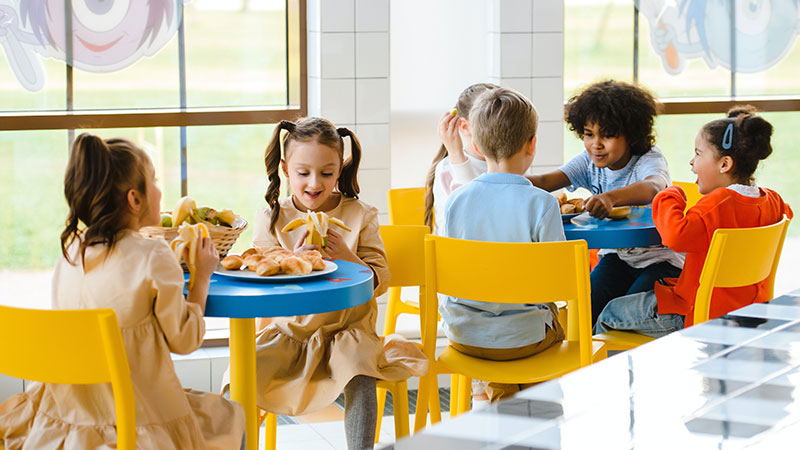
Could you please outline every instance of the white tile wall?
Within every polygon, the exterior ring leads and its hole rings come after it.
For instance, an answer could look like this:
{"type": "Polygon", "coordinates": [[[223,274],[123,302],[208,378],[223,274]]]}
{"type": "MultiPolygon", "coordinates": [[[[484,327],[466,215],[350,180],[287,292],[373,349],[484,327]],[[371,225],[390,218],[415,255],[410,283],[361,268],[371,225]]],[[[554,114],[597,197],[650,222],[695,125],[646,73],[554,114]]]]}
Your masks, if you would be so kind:
{"type": "Polygon", "coordinates": [[[387,167],[386,169],[376,169],[372,170],[366,169],[359,170],[359,184],[361,188],[361,193],[359,197],[361,200],[377,208],[380,213],[388,213],[387,199],[386,194],[391,186],[390,171],[387,167]]]}
{"type": "Polygon", "coordinates": [[[533,51],[532,55],[534,63],[532,73],[534,77],[562,77],[564,60],[563,33],[533,33],[533,51]]]}
{"type": "Polygon", "coordinates": [[[309,116],[321,116],[321,92],[322,88],[321,86],[322,78],[309,77],[308,82],[308,111],[309,116]]]}
{"type": "Polygon", "coordinates": [[[319,78],[321,77],[320,33],[315,31],[308,31],[307,36],[307,55],[308,77],[319,78]]]}
{"type": "MultiPolygon", "coordinates": [[[[502,32],[521,32],[530,33],[532,30],[532,9],[533,5],[531,0],[502,0],[502,6],[499,11],[500,15],[500,24],[502,32]]],[[[554,2],[556,0],[548,0],[554,2]]]]}
{"type": "Polygon", "coordinates": [[[563,7],[563,2],[555,0],[533,0],[533,30],[539,32],[562,32],[564,24],[563,7]]]}
{"type": "Polygon", "coordinates": [[[355,94],[355,79],[322,79],[321,81],[320,104],[320,115],[330,120],[335,124],[342,123],[351,123],[355,122],[356,115],[355,94]]]}
{"type": "Polygon", "coordinates": [[[389,0],[355,0],[355,28],[356,32],[389,32],[389,8],[390,10],[389,0]]]}
{"type": "Polygon", "coordinates": [[[563,79],[559,77],[552,78],[534,78],[532,82],[532,93],[530,97],[536,107],[541,121],[562,121],[564,111],[563,102],[563,79]]]}
{"type": "Polygon", "coordinates": [[[493,78],[500,78],[501,74],[501,33],[489,33],[489,47],[490,51],[488,53],[489,76],[493,78]]]}
{"type": "Polygon", "coordinates": [[[0,404],[4,401],[9,397],[15,394],[23,392],[23,381],[19,379],[0,374],[0,404]]]}
{"type": "Polygon", "coordinates": [[[538,126],[537,137],[537,152],[534,159],[534,166],[561,166],[563,162],[563,124],[561,121],[553,122],[540,121],[538,126]]]}
{"type": "Polygon", "coordinates": [[[355,43],[355,33],[326,33],[321,33],[319,48],[320,46],[321,75],[323,79],[340,78],[353,78],[355,75],[355,57],[354,53],[355,43]]]}
{"type": "Polygon", "coordinates": [[[390,111],[389,103],[390,95],[389,78],[377,78],[375,79],[356,79],[356,114],[355,119],[358,124],[371,123],[389,123],[390,111]]]}
{"type": "Polygon", "coordinates": [[[524,78],[501,78],[499,81],[499,85],[503,87],[508,87],[517,90],[527,98],[530,99],[532,98],[531,82],[531,78],[526,77],[524,78]]]}
{"type": "Polygon", "coordinates": [[[532,33],[502,33],[500,36],[500,73],[501,77],[528,77],[531,75],[532,59],[533,52],[531,52],[532,44],[532,33]]]}
{"type": "Polygon", "coordinates": [[[361,124],[355,126],[354,130],[362,146],[362,154],[361,169],[371,169],[386,168],[390,167],[391,162],[390,145],[390,128],[388,124],[361,124]]]}
{"type": "Polygon", "coordinates": [[[320,31],[329,32],[351,32],[355,31],[355,0],[318,0],[318,11],[314,14],[319,14],[320,20],[320,31]]]}
{"type": "Polygon", "coordinates": [[[321,30],[320,15],[320,8],[319,4],[321,0],[307,0],[307,32],[318,32],[321,30]]]}
{"type": "Polygon", "coordinates": [[[374,78],[379,77],[388,78],[389,74],[389,32],[366,32],[364,33],[355,33],[355,43],[356,47],[355,54],[355,76],[359,78],[371,77],[374,78]]]}

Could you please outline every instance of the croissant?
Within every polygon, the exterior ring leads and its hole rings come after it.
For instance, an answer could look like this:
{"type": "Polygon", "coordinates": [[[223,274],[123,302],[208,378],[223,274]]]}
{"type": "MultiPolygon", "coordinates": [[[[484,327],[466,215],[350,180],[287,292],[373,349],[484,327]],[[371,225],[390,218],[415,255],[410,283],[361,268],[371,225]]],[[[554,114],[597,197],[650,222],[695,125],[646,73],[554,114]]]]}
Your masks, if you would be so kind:
{"type": "Polygon", "coordinates": [[[561,204],[560,210],[561,208],[561,214],[570,214],[575,213],[575,205],[574,205],[570,203],[566,203],[562,205],[561,204]]]}
{"type": "Polygon", "coordinates": [[[254,268],[264,259],[264,257],[258,254],[251,254],[244,258],[243,257],[243,262],[248,268],[252,270],[254,268]]]}
{"type": "Polygon", "coordinates": [[[281,265],[275,262],[268,258],[265,258],[256,266],[254,271],[260,276],[268,276],[276,274],[281,271],[281,265]]]}
{"type": "Polygon", "coordinates": [[[243,264],[243,260],[241,256],[237,255],[228,255],[221,261],[221,265],[228,270],[233,270],[240,269],[243,264]]]}
{"type": "Polygon", "coordinates": [[[308,250],[301,252],[298,256],[311,264],[313,270],[325,270],[326,266],[323,260],[320,252],[316,250],[308,250]]]}
{"type": "Polygon", "coordinates": [[[562,192],[560,193],[555,195],[555,196],[559,203],[559,207],[567,202],[567,197],[566,193],[562,192]]]}
{"type": "Polygon", "coordinates": [[[576,198],[566,201],[569,203],[575,206],[575,213],[579,213],[584,211],[584,200],[581,198],[576,198]]]}
{"type": "Polygon", "coordinates": [[[280,260],[280,270],[286,274],[293,275],[303,275],[311,273],[313,269],[311,263],[297,256],[290,256],[280,260]]]}

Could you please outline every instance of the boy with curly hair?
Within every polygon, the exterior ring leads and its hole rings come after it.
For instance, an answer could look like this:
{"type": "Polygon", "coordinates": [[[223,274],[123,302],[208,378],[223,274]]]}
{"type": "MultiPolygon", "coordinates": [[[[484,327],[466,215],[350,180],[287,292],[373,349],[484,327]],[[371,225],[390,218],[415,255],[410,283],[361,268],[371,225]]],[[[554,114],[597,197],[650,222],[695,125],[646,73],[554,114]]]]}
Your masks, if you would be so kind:
{"type": "MultiPolygon", "coordinates": [[[[571,131],[583,140],[586,151],[575,157],[559,169],[548,173],[530,177],[533,184],[549,192],[566,187],[571,192],[580,187],[587,189],[593,194],[585,202],[586,209],[591,216],[601,219],[607,217],[614,206],[650,204],[657,193],[672,184],[665,157],[656,146],[653,126],[658,106],[652,94],[640,86],[612,80],[593,83],[568,101],[565,117],[571,131]]],[[[609,301],[620,296],[652,290],[657,280],[680,276],[685,257],[661,245],[646,247],[600,250],[600,262],[591,272],[591,287],[593,323],[609,301]]]]}

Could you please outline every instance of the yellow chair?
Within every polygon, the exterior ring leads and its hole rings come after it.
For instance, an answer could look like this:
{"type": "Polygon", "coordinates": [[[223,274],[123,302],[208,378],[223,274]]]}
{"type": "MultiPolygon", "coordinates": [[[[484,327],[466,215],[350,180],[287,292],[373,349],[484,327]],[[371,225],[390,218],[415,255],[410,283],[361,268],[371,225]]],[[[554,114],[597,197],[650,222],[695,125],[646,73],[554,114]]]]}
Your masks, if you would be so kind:
{"type": "Polygon", "coordinates": [[[136,423],[134,397],[129,367],[116,315],[112,309],[78,310],[34,310],[0,306],[0,372],[12,377],[49,383],[66,384],[90,384],[111,383],[115,401],[118,449],[134,450],[136,446],[136,423]]]}
{"type": "MultiPolygon", "coordinates": [[[[751,228],[719,229],[715,230],[701,274],[699,286],[695,300],[694,325],[709,320],[711,294],[714,287],[738,287],[751,285],[767,279],[767,298],[773,298],[775,276],[789,222],[785,216],[780,222],[768,226],[751,228]]],[[[628,350],[653,340],[654,338],[633,332],[613,330],[593,336],[594,341],[605,343],[608,350],[628,350]]]]}
{"type": "Polygon", "coordinates": [[[686,209],[690,208],[696,204],[702,197],[702,193],[701,195],[697,184],[692,182],[674,181],[673,185],[679,186],[683,189],[686,194],[687,198],[686,209]]]}
{"type": "MultiPolygon", "coordinates": [[[[469,409],[471,378],[502,383],[535,383],[558,377],[605,357],[604,344],[592,342],[590,325],[591,319],[588,253],[586,241],[547,242],[543,243],[503,243],[462,240],[429,235],[425,239],[426,296],[421,297],[423,350],[431,362],[429,373],[421,379],[415,419],[415,431],[425,426],[428,406],[438,401],[437,373],[459,373],[457,390],[451,385],[451,410],[461,413],[469,409]],[[502,303],[530,303],[566,300],[570,309],[567,339],[534,356],[510,361],[492,361],[465,355],[448,346],[439,357],[435,357],[436,331],[437,293],[463,298],[502,303]]],[[[432,424],[440,419],[431,414],[432,424]]]]}
{"type": "Polygon", "coordinates": [[[426,187],[417,187],[415,188],[391,189],[388,192],[388,204],[390,225],[424,225],[425,199],[426,187]]]}

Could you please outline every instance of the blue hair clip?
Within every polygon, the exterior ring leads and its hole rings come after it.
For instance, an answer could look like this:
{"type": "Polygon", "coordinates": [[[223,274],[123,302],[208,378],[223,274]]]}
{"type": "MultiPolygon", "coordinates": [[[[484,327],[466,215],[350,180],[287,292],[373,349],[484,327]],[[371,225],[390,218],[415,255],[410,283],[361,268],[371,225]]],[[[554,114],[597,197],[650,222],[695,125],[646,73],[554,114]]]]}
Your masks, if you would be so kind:
{"type": "Polygon", "coordinates": [[[722,142],[722,148],[726,150],[730,149],[732,145],[733,131],[734,123],[729,123],[725,131],[722,142]]]}

